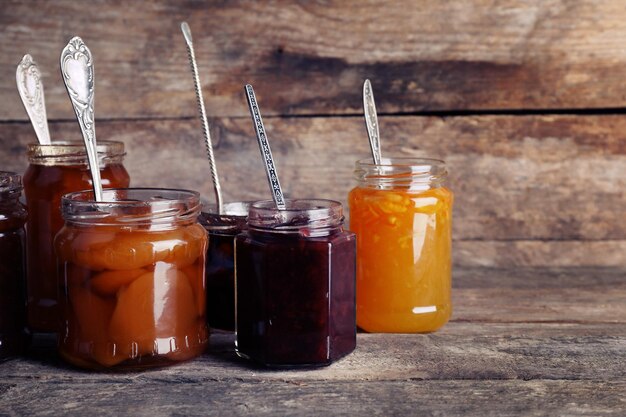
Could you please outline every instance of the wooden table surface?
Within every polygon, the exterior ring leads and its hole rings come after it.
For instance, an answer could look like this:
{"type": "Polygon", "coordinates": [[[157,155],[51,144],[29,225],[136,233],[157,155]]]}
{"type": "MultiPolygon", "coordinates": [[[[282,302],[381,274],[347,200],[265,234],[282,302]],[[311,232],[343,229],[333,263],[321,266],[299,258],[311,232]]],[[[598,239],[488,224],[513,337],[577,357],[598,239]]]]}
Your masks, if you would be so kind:
{"type": "Polygon", "coordinates": [[[270,370],[253,367],[236,357],[233,351],[233,334],[213,333],[209,351],[198,359],[165,369],[133,373],[97,373],[81,371],[67,366],[55,356],[53,339],[38,337],[28,357],[0,364],[0,415],[216,415],[473,415],[480,416],[527,415],[626,415],[626,269],[620,268],[531,268],[501,269],[466,268],[454,270],[454,313],[452,321],[438,332],[424,335],[396,334],[358,334],[358,348],[353,354],[324,369],[270,370]]]}

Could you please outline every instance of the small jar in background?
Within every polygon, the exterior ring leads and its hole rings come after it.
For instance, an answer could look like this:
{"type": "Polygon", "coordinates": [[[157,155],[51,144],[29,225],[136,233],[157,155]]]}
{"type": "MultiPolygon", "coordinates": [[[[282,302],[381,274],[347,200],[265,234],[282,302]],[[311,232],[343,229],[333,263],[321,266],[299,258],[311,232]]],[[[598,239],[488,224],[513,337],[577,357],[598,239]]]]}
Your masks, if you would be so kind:
{"type": "Polygon", "coordinates": [[[206,262],[207,321],[210,327],[230,331],[235,331],[235,301],[234,278],[234,237],[247,228],[249,202],[232,202],[223,205],[223,214],[218,214],[215,207],[210,207],[200,215],[200,222],[205,228],[209,235],[209,243],[206,262]]]}
{"type": "Polygon", "coordinates": [[[22,189],[21,177],[13,172],[0,171],[0,360],[18,355],[23,352],[29,340],[29,335],[26,329],[25,269],[25,237],[24,226],[27,216],[26,209],[19,201],[22,189]]]}
{"type": "Polygon", "coordinates": [[[443,161],[428,159],[402,158],[384,158],[379,166],[368,160],[357,161],[355,173],[357,185],[349,194],[350,228],[357,234],[357,323],[360,329],[370,332],[414,333],[435,331],[447,322],[452,312],[451,297],[451,229],[453,194],[445,185],[447,171],[443,161]]]}
{"type": "Polygon", "coordinates": [[[343,214],[341,204],[335,201],[307,199],[303,200],[286,200],[286,210],[278,210],[272,201],[263,201],[252,204],[249,211],[248,230],[237,236],[235,240],[236,284],[236,351],[241,356],[267,366],[327,365],[353,351],[356,344],[355,305],[355,234],[343,230],[343,214]]]}
{"type": "MultiPolygon", "coordinates": [[[[63,225],[61,213],[61,197],[65,194],[91,188],[91,175],[89,171],[86,151],[83,142],[69,142],[59,141],[49,145],[33,144],[28,146],[28,155],[29,165],[24,175],[24,191],[29,214],[27,225],[27,277],[28,323],[32,331],[43,332],[57,332],[58,323],[57,288],[56,261],[53,250],[53,239],[63,225]]],[[[103,188],[124,188],[129,186],[129,176],[123,165],[124,152],[124,143],[100,141],[97,148],[101,171],[103,188]]]]}
{"type": "Polygon", "coordinates": [[[172,364],[201,355],[208,342],[208,330],[206,325],[204,275],[207,233],[197,220],[201,207],[198,193],[184,190],[150,189],[105,189],[103,202],[94,202],[91,190],[64,195],[62,208],[65,225],[55,239],[55,249],[61,265],[61,292],[60,296],[62,331],[59,335],[59,352],[64,359],[77,366],[93,369],[132,369],[172,364]]]}

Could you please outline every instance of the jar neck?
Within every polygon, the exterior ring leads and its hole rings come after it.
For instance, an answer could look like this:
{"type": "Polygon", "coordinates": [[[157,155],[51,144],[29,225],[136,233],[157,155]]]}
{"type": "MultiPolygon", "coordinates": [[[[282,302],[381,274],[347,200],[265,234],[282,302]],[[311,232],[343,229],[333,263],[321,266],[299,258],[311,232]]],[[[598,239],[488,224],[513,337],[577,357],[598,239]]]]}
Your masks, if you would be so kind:
{"type": "Polygon", "coordinates": [[[249,209],[251,202],[232,202],[224,204],[222,214],[218,213],[217,207],[214,205],[203,204],[203,210],[199,217],[199,221],[209,233],[216,234],[230,235],[235,235],[247,228],[247,222],[249,209]]]}
{"type": "Polygon", "coordinates": [[[421,158],[383,158],[380,164],[375,164],[370,159],[357,161],[354,173],[357,183],[361,187],[390,190],[401,189],[412,191],[424,191],[433,188],[437,188],[445,185],[448,173],[444,162],[440,160],[421,158]]]}
{"type": "Polygon", "coordinates": [[[103,189],[103,202],[94,202],[92,191],[84,191],[67,194],[62,199],[62,215],[68,225],[83,227],[110,226],[125,228],[136,228],[151,231],[169,230],[196,223],[201,207],[198,193],[193,191],[168,189],[136,188],[129,189],[103,189]]]}
{"type": "Polygon", "coordinates": [[[21,179],[21,176],[14,172],[6,171],[0,171],[0,204],[4,204],[8,205],[15,204],[19,201],[23,187],[21,179]]]}
{"type": "MultiPolygon", "coordinates": [[[[33,144],[28,145],[27,152],[29,163],[34,165],[57,166],[88,166],[88,159],[85,147],[82,142],[62,141],[56,141],[49,145],[33,144]]],[[[97,144],[97,150],[100,167],[104,167],[111,164],[122,164],[125,154],[125,150],[123,142],[106,141],[102,141],[97,144]]]]}
{"type": "Polygon", "coordinates": [[[254,234],[265,234],[275,236],[286,235],[284,236],[318,237],[331,235],[342,231],[344,218],[341,204],[337,201],[318,199],[287,199],[285,202],[286,210],[278,210],[273,201],[267,200],[254,203],[250,208],[248,223],[249,230],[254,234]]]}

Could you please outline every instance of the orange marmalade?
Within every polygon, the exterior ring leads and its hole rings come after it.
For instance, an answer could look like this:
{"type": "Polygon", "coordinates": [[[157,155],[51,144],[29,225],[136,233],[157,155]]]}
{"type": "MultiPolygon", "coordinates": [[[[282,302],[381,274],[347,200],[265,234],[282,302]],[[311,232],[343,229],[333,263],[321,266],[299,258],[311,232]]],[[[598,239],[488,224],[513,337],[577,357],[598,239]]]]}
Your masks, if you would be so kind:
{"type": "Polygon", "coordinates": [[[359,184],[349,193],[350,229],[357,234],[357,325],[367,332],[389,332],[412,333],[435,331],[447,322],[451,314],[451,222],[453,195],[451,191],[443,186],[447,173],[443,161],[427,159],[392,158],[386,159],[379,165],[365,161],[357,161],[355,173],[359,184]]]}

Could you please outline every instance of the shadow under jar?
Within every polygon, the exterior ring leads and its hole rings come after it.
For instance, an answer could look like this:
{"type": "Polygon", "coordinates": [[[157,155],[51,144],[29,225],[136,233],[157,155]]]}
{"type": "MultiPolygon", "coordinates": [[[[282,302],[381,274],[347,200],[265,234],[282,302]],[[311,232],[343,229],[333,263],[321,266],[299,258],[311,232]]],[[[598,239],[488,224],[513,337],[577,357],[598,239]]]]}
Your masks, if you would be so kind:
{"type": "MultiPolygon", "coordinates": [[[[28,146],[29,165],[24,176],[24,191],[29,214],[27,225],[27,294],[28,324],[33,331],[44,332],[56,332],[58,327],[57,277],[56,262],[53,249],[53,239],[63,225],[61,213],[61,197],[66,194],[91,188],[92,184],[85,147],[82,142],[60,142],[49,145],[32,144],[28,146]]],[[[130,180],[127,172],[123,165],[124,151],[124,143],[101,141],[97,146],[103,188],[124,188],[129,186],[130,180]]]]}
{"type": "Polygon", "coordinates": [[[62,268],[60,301],[61,307],[62,331],[59,335],[59,348],[61,356],[70,363],[84,368],[124,370],[173,364],[200,355],[208,343],[205,309],[204,273],[207,233],[197,220],[200,209],[199,194],[193,191],[137,188],[104,190],[104,201],[96,203],[90,190],[64,196],[62,209],[65,225],[55,239],[55,247],[62,268]]]}
{"type": "Polygon", "coordinates": [[[235,331],[234,249],[234,240],[236,236],[247,228],[247,221],[250,202],[233,202],[225,204],[223,214],[218,214],[215,207],[211,207],[200,215],[200,222],[205,228],[209,235],[209,243],[206,262],[207,318],[209,327],[230,331],[235,331]]]}
{"type": "Polygon", "coordinates": [[[377,165],[368,160],[357,161],[355,173],[358,184],[349,194],[350,227],[357,235],[357,325],[367,332],[387,332],[410,333],[435,331],[447,322],[452,312],[451,298],[451,225],[453,193],[444,186],[447,175],[444,161],[429,159],[402,158],[383,158],[382,164],[377,165]]]}
{"type": "Polygon", "coordinates": [[[248,231],[237,236],[235,241],[236,279],[236,350],[239,355],[266,366],[314,366],[327,365],[353,351],[356,345],[355,300],[355,234],[343,230],[343,214],[341,204],[335,201],[306,199],[302,200],[286,200],[286,210],[278,211],[272,201],[255,202],[249,209],[248,231]]]}
{"type": "Polygon", "coordinates": [[[28,342],[29,338],[26,328],[26,310],[24,265],[25,237],[24,226],[27,216],[25,208],[19,201],[22,189],[21,177],[13,172],[0,171],[0,360],[17,355],[23,352],[28,342]]]}

